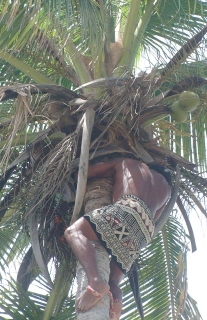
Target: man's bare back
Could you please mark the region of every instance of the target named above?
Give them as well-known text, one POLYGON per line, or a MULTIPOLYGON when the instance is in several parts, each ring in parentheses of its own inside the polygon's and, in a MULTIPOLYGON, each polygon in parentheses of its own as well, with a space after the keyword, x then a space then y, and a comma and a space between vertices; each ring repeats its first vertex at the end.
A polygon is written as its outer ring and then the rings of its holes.
POLYGON ((155 221, 158 219, 166 202, 169 197, 171 193, 171 189, 166 180, 163 176, 154 170, 149 168, 147 165, 140 161, 128 158, 117 158, 107 162, 98 163, 89 167, 88 176, 89 178, 96 177, 108 177, 114 175, 113 202, 115 202, 124 195, 134 195, 141 199, 148 206, 155 221))

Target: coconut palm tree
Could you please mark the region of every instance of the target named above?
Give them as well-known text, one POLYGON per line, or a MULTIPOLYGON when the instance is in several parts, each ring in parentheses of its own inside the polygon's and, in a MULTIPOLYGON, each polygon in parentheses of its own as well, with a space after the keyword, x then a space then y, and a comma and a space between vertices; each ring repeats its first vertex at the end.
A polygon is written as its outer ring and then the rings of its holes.
MULTIPOLYGON (((75 319, 74 304, 74 280, 76 273, 76 261, 63 236, 64 229, 84 212, 111 202, 111 180, 104 179, 87 182, 88 162, 105 161, 112 157, 125 156, 140 159, 148 164, 155 162, 165 163, 172 173, 175 184, 173 195, 166 208, 164 218, 156 226, 156 235, 150 244, 141 253, 134 273, 136 285, 138 275, 143 307, 139 305, 140 317, 136 311, 136 306, 128 279, 123 283, 124 299, 123 319, 148 319, 192 319, 200 316, 196 303, 187 291, 186 258, 190 240, 193 251, 197 248, 187 212, 188 207, 195 207, 206 215, 202 200, 206 193, 206 180, 203 174, 206 170, 206 101, 206 66, 202 51, 203 39, 207 30, 204 20, 207 4, 201 1, 132 0, 122 1, 111 0, 29 1, 13 2, 2 0, 0 4, 0 53, 1 73, 0 104, 1 155, 0 264, 2 269, 0 276, 2 280, 0 290, 2 317, 8 315, 14 319, 75 319), (9 275, 12 263, 17 269, 17 282, 9 275), (150 62, 151 71, 142 70, 143 57, 150 62), (32 282, 44 289, 43 293, 29 290, 32 282), (180 212, 186 223, 187 232, 180 221, 180 212), (168 218, 175 201, 174 214, 168 218)), ((109 300, 106 296, 100 319, 109 319, 109 300)), ((98 310, 93 308, 90 318, 97 319, 98 310)), ((106 270, 108 261, 103 254, 101 263, 106 270)), ((78 319, 89 317, 88 313, 78 315, 78 319)), ((79 266, 77 274, 83 274, 79 266)))

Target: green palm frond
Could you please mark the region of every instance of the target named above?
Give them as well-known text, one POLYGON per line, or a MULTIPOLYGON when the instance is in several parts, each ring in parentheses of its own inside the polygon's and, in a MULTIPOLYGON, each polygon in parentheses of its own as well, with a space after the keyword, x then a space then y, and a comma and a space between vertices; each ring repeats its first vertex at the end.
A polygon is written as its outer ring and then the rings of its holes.
MULTIPOLYGON (((59 256, 58 261, 54 259, 50 261, 50 270, 54 278, 54 285, 52 289, 46 284, 44 279, 39 276, 40 270, 32 255, 28 256, 27 251, 30 241, 26 231, 18 230, 16 222, 12 223, 12 217, 9 222, 5 227, 0 229, 1 246, 0 255, 0 264, 2 272, 1 272, 0 277, 2 280, 2 284, 0 287, 0 292, 1 300, 5 302, 1 304, 1 309, 5 310, 5 314, 12 315, 13 313, 14 319, 22 312, 26 318, 29 309, 35 302, 36 306, 31 310, 37 318, 37 314, 44 314, 45 319, 50 319, 51 315, 69 314, 72 309, 74 313, 74 306, 72 302, 68 297, 69 288, 73 288, 72 284, 75 272, 74 271, 75 261, 73 260, 69 267, 68 259, 64 263, 64 258, 59 256), (24 292, 34 280, 33 289, 35 284, 48 292, 38 298, 37 294, 24 292), (10 275, 17 274, 17 279, 20 284, 15 284, 15 280, 8 281, 10 275), (19 295, 29 302, 25 305, 23 301, 16 299, 16 295, 19 295), (13 308, 8 312, 10 300, 11 304, 14 298, 16 301, 13 308), (38 300, 44 299, 44 305, 41 303, 41 310, 38 309, 39 304, 38 300), (24 311, 16 307, 23 302, 24 311), (71 306, 67 311, 64 310, 68 304, 71 306), (7 298, 9 291, 11 295, 9 300, 7 298), (55 270, 56 267, 57 272, 51 270, 55 270), (25 260, 25 256, 28 261, 25 260), (30 301, 30 295, 32 300, 30 301)), ((69 251, 67 255, 71 255, 69 251)), ((34 246, 33 251, 36 250, 34 246)))
POLYGON ((188 40, 191 36, 195 34, 205 26, 205 16, 206 4, 193 1, 182 1, 182 4, 178 1, 168 1, 160 0, 157 5, 156 12, 152 16, 150 20, 146 29, 145 36, 147 40, 147 46, 156 48, 156 47, 163 39, 163 43, 165 43, 165 49, 163 51, 169 50, 168 53, 168 58, 170 53, 172 57, 172 49, 177 50, 175 44, 180 46, 188 40), (186 26, 184 28, 180 28, 181 24, 186 26))
MULTIPOLYGON (((147 320, 174 319, 193 319, 197 317, 199 313, 196 303, 187 293, 187 263, 188 237, 179 221, 178 217, 174 216, 170 218, 163 229, 142 252, 138 262, 139 266, 138 270, 139 276, 139 283, 145 319, 147 320)), ((124 294, 124 312, 121 319, 140 319, 137 314, 136 307, 127 279, 123 284, 122 287, 124 294)))
MULTIPOLYGON (((0 314, 2 317, 2 319, 7 319, 8 314, 12 319, 24 320, 23 319, 33 320, 42 319, 44 318, 44 311, 46 307, 48 299, 48 294, 42 294, 35 292, 26 292, 12 279, 7 281, 7 282, 4 286, 0 285, 0 289, 1 307, 0 314)), ((53 319, 58 320, 75 319, 74 306, 74 297, 70 296, 72 297, 66 299, 63 309, 58 315, 53 317, 53 319)), ((44 291, 46 288, 44 284, 44 291)))
MULTIPOLYGON (((21 1, 21 4, 15 3, 8 6, 6 1, 1 1, 2 18, 1 39, 0 46, 5 50, 10 50, 10 54, 20 55, 27 51, 33 59, 33 64, 36 57, 45 59, 44 63, 47 68, 43 69, 47 72, 49 60, 53 59, 53 71, 55 63, 60 66, 59 60, 61 56, 61 66, 65 66, 62 74, 66 73, 67 78, 67 67, 70 71, 70 77, 73 72, 71 66, 73 65, 81 79, 84 80, 84 75, 79 68, 78 61, 87 74, 87 69, 79 54, 84 55, 86 59, 92 59, 92 63, 91 67, 95 78, 105 76, 105 72, 103 64, 104 56, 110 50, 110 43, 114 43, 114 38, 115 27, 119 25, 119 34, 125 36, 129 28, 132 28, 131 23, 134 21, 133 27, 134 31, 130 35, 132 41, 131 56, 120 60, 119 65, 120 67, 123 61, 132 67, 136 55, 142 45, 147 48, 147 44, 150 44, 150 48, 159 46, 163 38, 166 47, 170 50, 175 43, 181 45, 189 38, 189 34, 195 33, 205 25, 203 17, 206 7, 205 3, 195 5, 194 0, 186 1, 179 7, 179 2, 175 1, 168 2, 161 0, 155 6, 153 1, 143 1, 137 2, 137 7, 133 11, 133 6, 136 1, 120 5, 117 1, 96 2, 91 0, 89 1, 70 1, 66 3, 63 1, 58 1, 47 4, 43 1, 35 1, 32 6, 26 1, 21 1), (45 53, 38 57, 38 53, 44 48, 45 53), (185 28, 179 29, 179 23, 182 23, 185 28), (120 13, 122 13, 123 18, 120 22, 120 13), (53 50, 49 47, 52 42, 53 50), (186 12, 188 12, 188 20, 186 17, 186 12), (152 6, 148 13, 148 7, 152 6), (161 26, 161 32, 157 29, 161 26), (129 12, 130 16, 125 18, 129 12), (47 18, 51 18, 51 23, 47 18), (169 43, 165 41, 169 38, 169 43)), ((129 53, 128 46, 129 36, 123 38, 123 43, 125 48, 124 55, 129 53)), ((77 79, 72 77, 77 83, 77 79)), ((32 61, 28 62, 31 66, 32 61)))

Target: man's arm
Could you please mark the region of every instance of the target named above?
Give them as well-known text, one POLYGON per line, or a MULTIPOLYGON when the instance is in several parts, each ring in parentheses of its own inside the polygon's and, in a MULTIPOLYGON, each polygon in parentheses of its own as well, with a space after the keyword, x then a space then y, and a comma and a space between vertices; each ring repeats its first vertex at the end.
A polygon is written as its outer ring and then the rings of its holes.
POLYGON ((154 221, 156 224, 157 221, 160 217, 165 206, 165 204, 158 210, 157 210, 154 216, 154 221))
POLYGON ((120 158, 118 158, 110 161, 97 163, 93 165, 90 165, 88 169, 88 178, 99 177, 108 177, 112 176, 115 172, 115 167, 118 162, 120 162, 120 158))
POLYGON ((167 195, 166 196, 166 200, 165 202, 160 209, 157 210, 154 216, 154 222, 156 223, 162 214, 163 211, 167 202, 171 195, 171 189, 168 185, 167 195))

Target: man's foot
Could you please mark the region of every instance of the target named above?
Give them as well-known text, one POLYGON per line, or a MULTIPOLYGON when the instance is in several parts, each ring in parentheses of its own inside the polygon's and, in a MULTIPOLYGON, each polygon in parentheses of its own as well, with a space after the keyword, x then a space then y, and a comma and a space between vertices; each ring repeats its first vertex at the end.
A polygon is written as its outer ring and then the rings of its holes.
MULTIPOLYGON (((116 318, 113 320, 117 319, 115 320, 119 320, 122 312, 122 305, 123 305, 121 300, 117 299, 116 299, 114 300, 113 301, 113 305, 116 318)), ((112 320, 111 318, 110 320, 112 320)))
POLYGON ((110 287, 110 294, 109 292, 110 300, 110 320, 117 320, 120 318, 122 310, 122 291, 119 287, 114 280, 110 279, 109 283, 110 287))
POLYGON ((111 293, 112 292, 109 292, 110 300, 110 313, 109 311, 110 320, 119 320, 122 312, 122 305, 123 305, 121 300, 119 299, 113 299, 113 297, 111 293))
POLYGON ((98 302, 98 300, 102 298, 103 296, 109 292, 109 286, 106 282, 102 281, 100 281, 91 287, 89 284, 86 288, 86 289, 76 301, 76 311, 77 313, 82 312, 84 312, 88 310, 94 305, 98 302))

